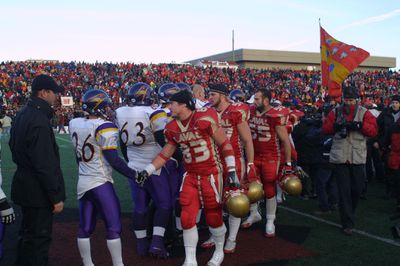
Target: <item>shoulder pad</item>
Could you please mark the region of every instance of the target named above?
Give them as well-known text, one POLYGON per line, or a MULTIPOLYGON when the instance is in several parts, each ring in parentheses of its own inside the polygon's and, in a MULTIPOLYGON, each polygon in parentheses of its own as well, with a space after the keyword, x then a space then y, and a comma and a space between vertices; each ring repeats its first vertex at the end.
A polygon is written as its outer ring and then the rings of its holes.
POLYGON ((279 117, 288 116, 289 114, 289 109, 282 107, 274 107, 268 111, 266 115, 270 117, 279 117))

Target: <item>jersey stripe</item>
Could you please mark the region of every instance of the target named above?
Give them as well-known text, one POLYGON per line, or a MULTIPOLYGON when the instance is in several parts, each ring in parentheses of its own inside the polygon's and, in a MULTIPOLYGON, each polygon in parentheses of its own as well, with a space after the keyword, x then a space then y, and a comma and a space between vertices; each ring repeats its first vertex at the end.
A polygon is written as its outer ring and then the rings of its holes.
POLYGON ((117 132, 118 134, 118 129, 116 128, 107 128, 97 131, 96 136, 96 140, 99 140, 99 136, 107 132, 117 132))
POLYGON ((153 122, 158 119, 162 117, 166 117, 166 112, 165 114, 164 110, 158 110, 154 112, 150 115, 150 121, 153 122))

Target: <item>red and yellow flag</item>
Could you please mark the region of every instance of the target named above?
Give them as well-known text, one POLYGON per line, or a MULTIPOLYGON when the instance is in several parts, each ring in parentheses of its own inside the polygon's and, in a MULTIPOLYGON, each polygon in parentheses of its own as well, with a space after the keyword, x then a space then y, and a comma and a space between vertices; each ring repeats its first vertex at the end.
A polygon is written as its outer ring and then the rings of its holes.
POLYGON ((320 38, 321 60, 322 86, 328 87, 329 91, 329 95, 333 98, 341 97, 342 93, 341 84, 354 69, 360 65, 363 61, 369 57, 369 52, 357 47, 343 43, 335 39, 331 36, 320 26, 320 38))

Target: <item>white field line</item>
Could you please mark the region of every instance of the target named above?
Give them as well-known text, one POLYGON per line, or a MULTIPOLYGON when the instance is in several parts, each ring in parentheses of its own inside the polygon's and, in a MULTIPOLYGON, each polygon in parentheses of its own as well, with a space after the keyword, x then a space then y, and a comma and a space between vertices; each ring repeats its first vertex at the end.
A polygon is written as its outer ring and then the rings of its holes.
MULTIPOLYGON (((341 228, 341 225, 312 215, 295 210, 294 209, 282 206, 278 206, 278 208, 294 213, 298 215, 306 217, 335 227, 341 228)), ((361 230, 353 229, 353 232, 370 238, 384 242, 391 245, 398 246, 400 247, 400 243, 394 240, 374 235, 367 232, 361 230)))
POLYGON ((67 140, 58 136, 56 136, 56 139, 66 142, 70 143, 71 145, 71 141, 69 139, 67 140))

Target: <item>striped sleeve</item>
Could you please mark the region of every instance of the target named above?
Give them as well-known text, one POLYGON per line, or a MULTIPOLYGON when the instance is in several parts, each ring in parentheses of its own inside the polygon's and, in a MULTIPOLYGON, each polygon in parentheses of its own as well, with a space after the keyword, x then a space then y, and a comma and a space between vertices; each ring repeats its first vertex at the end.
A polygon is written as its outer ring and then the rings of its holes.
POLYGON ((168 119, 167 115, 164 110, 155 110, 150 116, 150 120, 151 126, 154 132, 161 130, 164 130, 166 123, 167 125, 168 119))
POLYGON ((115 124, 110 122, 108 122, 101 124, 96 130, 95 135, 96 133, 96 140, 103 151, 104 150, 117 149, 118 145, 118 129, 116 125, 115 124))

